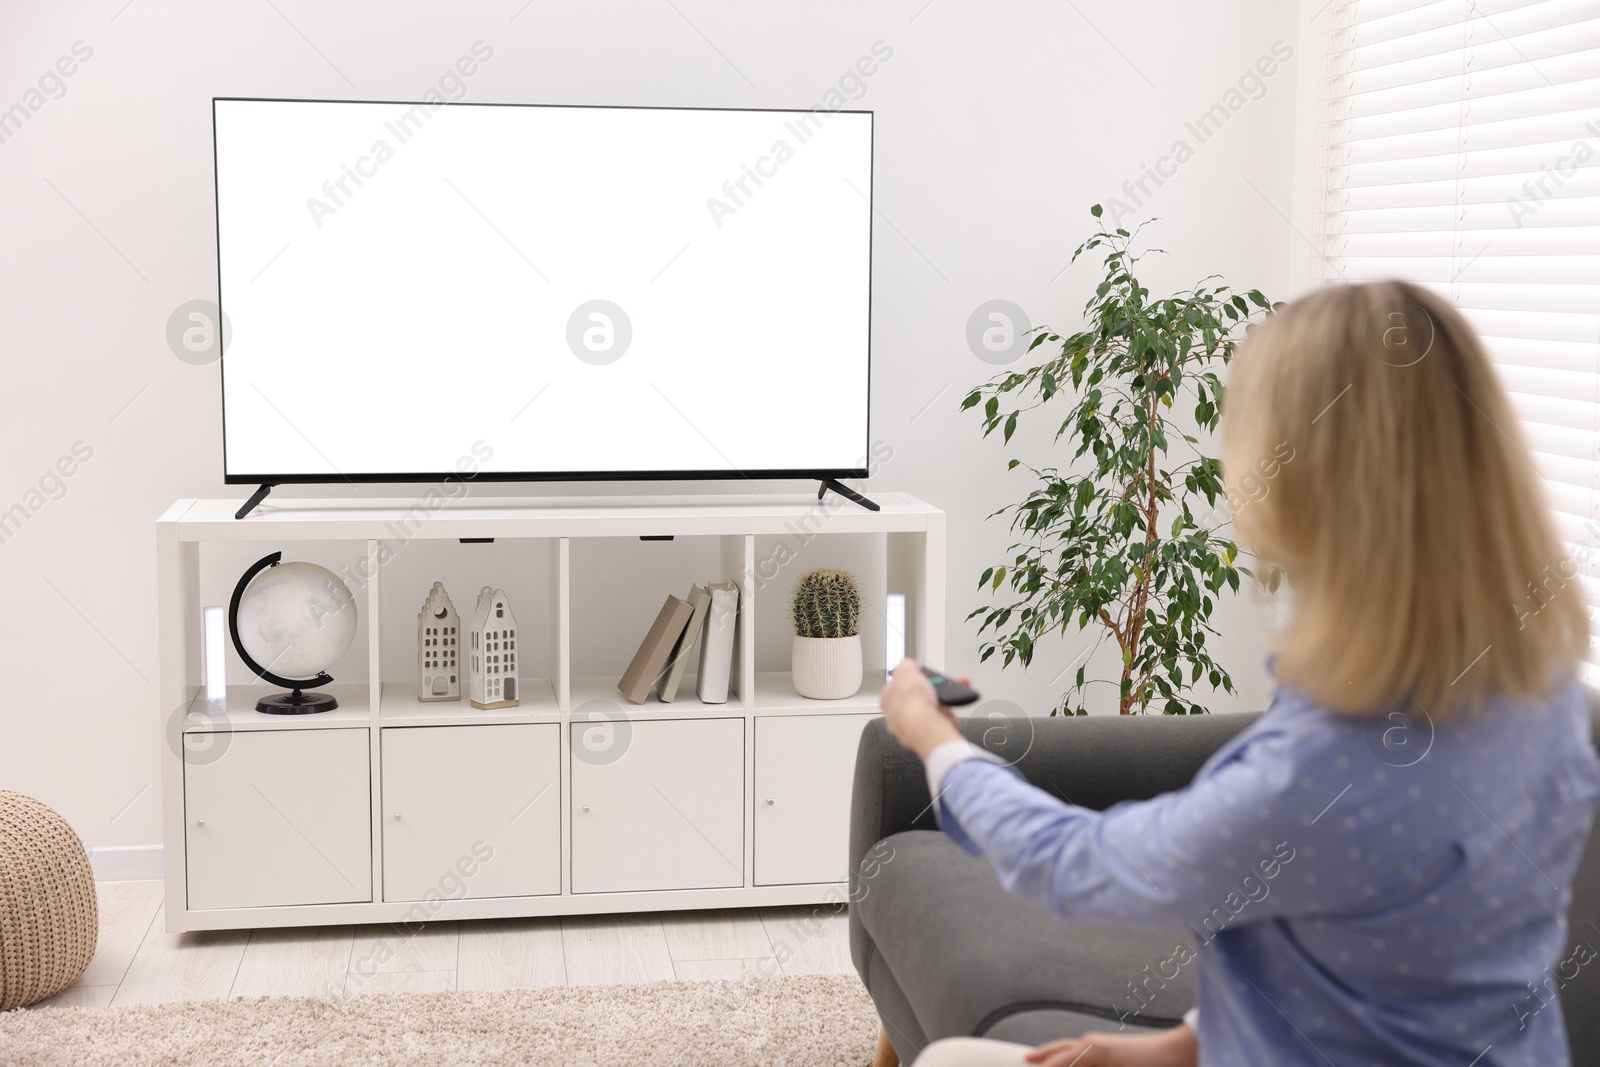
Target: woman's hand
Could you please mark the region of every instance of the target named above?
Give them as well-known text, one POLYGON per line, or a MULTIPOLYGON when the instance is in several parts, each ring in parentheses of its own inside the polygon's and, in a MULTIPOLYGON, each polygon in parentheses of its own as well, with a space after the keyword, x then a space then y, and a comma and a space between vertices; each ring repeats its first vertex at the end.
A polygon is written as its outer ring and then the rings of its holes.
POLYGON ((1185 1024, 1152 1034, 1128 1034, 1087 1032, 1079 1037, 1052 1042, 1039 1046, 1026 1055, 1027 1062, 1045 1067, 1174 1067, 1197 1067, 1198 1046, 1194 1032, 1185 1024))
POLYGON ((888 729, 901 744, 925 761, 934 748, 947 741, 962 739, 953 710, 939 703, 934 689, 916 661, 906 658, 893 671, 891 681, 881 692, 879 703, 885 714, 888 729))

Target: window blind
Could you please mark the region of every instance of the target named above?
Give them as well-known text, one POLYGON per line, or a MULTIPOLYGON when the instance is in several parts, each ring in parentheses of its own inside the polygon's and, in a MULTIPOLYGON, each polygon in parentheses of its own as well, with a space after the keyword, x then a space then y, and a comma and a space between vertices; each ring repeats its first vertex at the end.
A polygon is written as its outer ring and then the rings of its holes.
MULTIPOLYGON (((1483 337, 1521 420, 1531 460, 1545 478, 1561 535, 1588 596, 1593 630, 1600 632, 1600 196, 1600 3, 1591 0, 1336 0, 1328 6, 1320 58, 1314 240, 1324 281, 1408 278, 1450 299, 1483 337)), ((1591 645, 1588 680, 1600 681, 1600 645, 1591 645)))

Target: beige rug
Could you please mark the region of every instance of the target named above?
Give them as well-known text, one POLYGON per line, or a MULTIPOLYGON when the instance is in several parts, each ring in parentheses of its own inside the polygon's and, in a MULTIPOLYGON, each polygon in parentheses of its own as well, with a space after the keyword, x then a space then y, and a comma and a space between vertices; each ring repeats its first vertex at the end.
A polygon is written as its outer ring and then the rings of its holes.
POLYGON ((854 976, 805 976, 742 982, 704 982, 423 994, 371 994, 342 998, 279 997, 110 1008, 56 1008, 0 1014, 0 1065, 160 1065, 167 1067, 230 1064, 312 1065, 643 1064, 661 1067, 804 1065, 808 1067, 865 1067, 871 1060, 879 1024, 869 998, 854 976))

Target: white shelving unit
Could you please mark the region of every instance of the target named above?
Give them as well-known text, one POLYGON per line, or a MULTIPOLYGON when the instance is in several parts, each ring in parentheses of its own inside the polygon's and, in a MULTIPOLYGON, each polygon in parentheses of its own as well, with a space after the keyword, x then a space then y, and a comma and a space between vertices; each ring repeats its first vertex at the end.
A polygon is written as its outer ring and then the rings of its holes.
MULTIPOLYGON (((757 565, 756 536, 883 535, 887 590, 907 597, 906 649, 928 662, 944 662, 944 514, 904 493, 873 493, 882 511, 794 496, 630 497, 507 499, 422 514, 412 499, 306 500, 272 498, 246 520, 234 520, 235 500, 178 500, 157 523, 161 708, 186 710, 175 731, 163 715, 163 792, 168 931, 804 904, 844 899, 849 795, 858 732, 875 713, 878 677, 870 669, 859 694, 832 702, 801 698, 785 673, 756 672, 754 605, 788 591, 757 565), (294 559, 294 542, 364 542, 370 577, 358 598, 366 618, 368 682, 329 685, 341 706, 320 716, 271 716, 253 710, 263 685, 229 686, 225 709, 207 708, 202 689, 200 553, 206 543, 247 542, 294 559), (549 539, 549 678, 521 678, 521 706, 483 711, 466 702, 418 702, 413 678, 383 677, 383 641, 414 642, 414 631, 384 632, 382 542, 403 525, 411 539, 549 539), (676 702, 627 705, 616 691, 616 678, 572 677, 572 541, 643 536, 717 537, 722 575, 741 589, 732 693, 725 705, 702 704, 688 678, 676 702), (608 701, 625 715, 594 714, 608 701)), ((627 639, 645 621, 629 618, 627 639)))

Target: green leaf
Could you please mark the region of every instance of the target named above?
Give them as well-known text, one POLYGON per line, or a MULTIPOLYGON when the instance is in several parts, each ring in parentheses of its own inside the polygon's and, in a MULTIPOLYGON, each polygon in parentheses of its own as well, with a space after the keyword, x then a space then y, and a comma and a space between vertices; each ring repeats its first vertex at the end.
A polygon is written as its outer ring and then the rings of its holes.
POLYGON ((1102 208, 1100 204, 1093 204, 1090 209, 1090 213, 1093 217, 1098 218, 1102 216, 1102 208))

